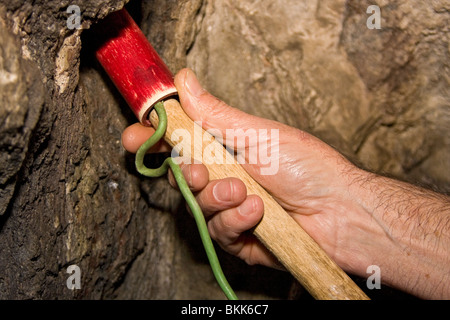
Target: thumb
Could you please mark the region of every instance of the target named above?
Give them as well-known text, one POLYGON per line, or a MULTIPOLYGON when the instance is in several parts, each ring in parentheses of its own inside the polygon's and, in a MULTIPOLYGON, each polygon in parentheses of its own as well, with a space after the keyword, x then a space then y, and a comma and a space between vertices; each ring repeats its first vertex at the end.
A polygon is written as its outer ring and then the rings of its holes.
POLYGON ((224 135, 226 129, 244 129, 254 128, 252 129, 272 127, 274 124, 269 120, 257 117, 246 113, 238 109, 232 107, 212 95, 203 88, 192 70, 188 69, 182 69, 175 77, 175 84, 177 88, 181 105, 188 116, 194 121, 201 122, 202 127, 206 130, 220 130, 224 135))

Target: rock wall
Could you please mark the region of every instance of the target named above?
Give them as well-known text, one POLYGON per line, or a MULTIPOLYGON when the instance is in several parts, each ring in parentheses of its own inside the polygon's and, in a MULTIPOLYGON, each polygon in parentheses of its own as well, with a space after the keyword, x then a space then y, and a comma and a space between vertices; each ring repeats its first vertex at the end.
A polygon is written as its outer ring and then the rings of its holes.
POLYGON ((257 115, 275 119, 308 131, 320 137, 366 168, 437 188, 448 193, 450 179, 446 169, 450 167, 449 147, 449 63, 448 54, 449 32, 449 5, 444 1, 423 2, 399 1, 268 1, 209 1, 202 9, 196 38, 187 58, 188 64, 198 72, 203 83, 213 92, 232 105, 257 115), (380 6, 381 29, 369 29, 365 24, 371 15, 365 12, 373 4, 380 6))

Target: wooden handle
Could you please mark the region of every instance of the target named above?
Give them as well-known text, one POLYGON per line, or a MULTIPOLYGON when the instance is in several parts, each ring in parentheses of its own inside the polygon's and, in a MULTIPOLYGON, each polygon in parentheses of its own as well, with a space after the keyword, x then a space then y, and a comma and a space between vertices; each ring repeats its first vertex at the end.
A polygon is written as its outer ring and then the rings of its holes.
MULTIPOLYGON (((314 298, 325 300, 342 300, 346 299, 359 300, 365 300, 369 298, 362 291, 335 262, 331 260, 319 246, 301 227, 272 197, 269 193, 253 180, 240 164, 236 160, 231 164, 223 159, 234 158, 214 137, 192 121, 185 113, 177 100, 173 99, 165 101, 168 122, 165 140, 183 156, 198 160, 205 164, 208 169, 211 180, 229 177, 235 177, 241 179, 246 185, 248 194, 256 194, 264 201, 264 215, 261 221, 254 229, 253 233, 279 260, 285 267, 303 286, 314 298), (205 157, 211 156, 211 152, 202 152, 207 145, 210 151, 213 143, 218 145, 213 147, 216 152, 213 159, 205 157), (178 138, 180 133, 184 138, 178 138), (190 136, 190 142, 185 138, 190 136), (199 159, 198 155, 204 158, 199 159)), ((155 128, 158 124, 158 117, 155 111, 151 111, 150 120, 155 128)))

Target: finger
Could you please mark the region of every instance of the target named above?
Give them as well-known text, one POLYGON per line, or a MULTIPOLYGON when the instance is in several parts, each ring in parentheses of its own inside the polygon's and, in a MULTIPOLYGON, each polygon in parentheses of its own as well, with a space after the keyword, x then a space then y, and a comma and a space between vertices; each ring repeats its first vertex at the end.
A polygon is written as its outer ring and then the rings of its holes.
POLYGON ((195 196, 206 218, 217 212, 235 207, 241 204, 246 199, 247 192, 245 184, 240 180, 236 178, 226 178, 224 179, 211 181, 195 196))
POLYGON ((205 130, 213 128, 216 129, 226 129, 225 125, 230 126, 232 123, 228 121, 224 121, 224 117, 245 120, 249 115, 239 110, 229 106, 203 89, 197 79, 193 71, 189 69, 182 69, 175 77, 175 84, 179 93, 181 105, 188 116, 195 121, 202 121, 205 130))
MULTIPOLYGON (((154 127, 146 127, 139 123, 135 123, 124 130, 122 134, 122 144, 124 148, 128 151, 132 153, 136 153, 139 148, 144 142, 150 138, 155 131, 154 127)), ((159 140, 148 152, 150 153, 165 152, 169 152, 171 149, 169 145, 163 140, 159 140)))
POLYGON ((244 260, 247 264, 252 265, 258 264, 285 271, 286 270, 284 267, 274 255, 254 236, 246 232, 241 234, 240 238, 237 239, 236 242, 223 249, 232 254, 244 260))
MULTIPOLYGON (((180 166, 184 177, 189 187, 192 192, 197 192, 205 188, 209 181, 209 174, 208 170, 205 165, 201 164, 185 164, 181 163, 180 166)), ((178 188, 177 182, 171 170, 169 170, 168 178, 170 183, 173 187, 178 188)))
POLYGON ((208 222, 208 228, 211 238, 216 240, 220 247, 229 253, 243 259, 247 264, 252 265, 259 264, 274 268, 281 270, 285 270, 274 255, 253 235, 249 231, 255 227, 262 219, 264 212, 264 204, 260 197, 256 195, 249 195, 241 205, 221 212, 213 216, 208 222))
POLYGON ((201 121, 203 127, 206 131, 212 129, 221 131, 224 138, 227 129, 240 129, 245 130, 250 128, 255 129, 272 128, 282 126, 274 121, 258 117, 244 112, 228 105, 205 90, 201 85, 192 70, 186 68, 179 71, 175 77, 174 81, 180 98, 180 102, 182 107, 188 116, 194 121, 201 121))

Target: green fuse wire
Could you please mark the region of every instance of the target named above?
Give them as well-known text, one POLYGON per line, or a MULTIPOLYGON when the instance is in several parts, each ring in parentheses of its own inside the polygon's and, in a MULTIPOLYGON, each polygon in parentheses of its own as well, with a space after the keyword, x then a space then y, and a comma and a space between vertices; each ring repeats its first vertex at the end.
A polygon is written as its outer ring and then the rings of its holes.
POLYGON ((167 173, 168 169, 171 169, 181 192, 191 210, 197 225, 198 230, 212 270, 217 282, 228 299, 237 301, 237 297, 225 277, 216 254, 212 241, 208 232, 206 222, 203 214, 194 196, 190 190, 182 173, 180 166, 170 157, 166 159, 160 167, 155 169, 146 167, 143 162, 146 152, 164 136, 167 126, 167 117, 163 102, 159 102, 154 107, 159 119, 159 123, 154 134, 145 142, 141 145, 136 154, 135 163, 137 171, 141 174, 148 177, 159 177, 167 173))

